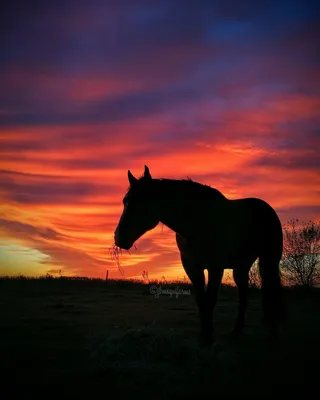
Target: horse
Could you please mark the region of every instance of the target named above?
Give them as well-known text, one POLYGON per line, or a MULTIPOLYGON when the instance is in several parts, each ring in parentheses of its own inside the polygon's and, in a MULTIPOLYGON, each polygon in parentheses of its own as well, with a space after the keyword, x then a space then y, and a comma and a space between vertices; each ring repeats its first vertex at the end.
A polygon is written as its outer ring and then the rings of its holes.
POLYGON ((114 243, 117 248, 129 250, 140 237, 157 226, 161 222, 175 232, 182 265, 192 284, 198 309, 200 324, 200 343, 205 346, 214 343, 213 311, 217 303, 219 290, 225 269, 232 269, 234 279, 238 292, 238 312, 232 332, 233 336, 239 338, 244 329, 249 287, 249 271, 254 262, 259 258, 259 269, 261 280, 262 304, 262 319, 271 337, 278 337, 279 325, 283 320, 285 315, 279 266, 283 250, 283 235, 281 222, 274 209, 264 200, 257 198, 228 199, 219 190, 189 179, 153 179, 148 168, 145 164, 143 177, 137 178, 128 170, 129 189, 123 199, 123 211, 114 233, 114 243), (208 282, 205 286, 205 268, 208 273, 208 282))

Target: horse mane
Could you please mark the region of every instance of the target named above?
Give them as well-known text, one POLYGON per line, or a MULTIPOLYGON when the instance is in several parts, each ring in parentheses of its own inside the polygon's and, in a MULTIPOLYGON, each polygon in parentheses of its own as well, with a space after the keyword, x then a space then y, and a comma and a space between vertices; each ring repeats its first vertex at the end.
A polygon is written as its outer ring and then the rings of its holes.
POLYGON ((189 178, 177 180, 178 179, 172 179, 162 178, 157 180, 163 182, 170 184, 168 185, 172 184, 181 185, 182 188, 188 189, 190 188, 194 194, 198 197, 210 198, 211 197, 215 200, 226 200, 226 198, 218 189, 214 188, 209 185, 198 182, 193 180, 188 177, 189 178))
MULTIPOLYGON (((184 179, 154 178, 153 181, 158 181, 170 185, 180 185, 181 188, 192 189, 192 193, 199 198, 212 198, 215 200, 225 200, 227 199, 218 189, 214 188, 209 185, 205 184, 195 181, 188 177, 184 179)), ((137 178, 140 182, 145 180, 144 176, 137 178)), ((126 193, 130 192, 130 186, 129 186, 126 193)))

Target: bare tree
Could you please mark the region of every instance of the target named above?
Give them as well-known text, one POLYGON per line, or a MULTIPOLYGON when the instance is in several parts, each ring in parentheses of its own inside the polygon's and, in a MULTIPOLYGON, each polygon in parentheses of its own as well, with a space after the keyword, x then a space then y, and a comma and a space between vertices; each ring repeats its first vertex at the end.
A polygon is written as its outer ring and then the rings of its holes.
POLYGON ((261 286, 261 279, 258 266, 258 261, 256 260, 249 271, 249 287, 252 288, 260 288, 261 286))
POLYGON ((282 268, 285 274, 285 278, 289 284, 297 285, 307 287, 313 287, 320 283, 320 224, 311 221, 299 223, 299 219, 293 219, 283 226, 284 240, 284 247, 282 261, 282 268))

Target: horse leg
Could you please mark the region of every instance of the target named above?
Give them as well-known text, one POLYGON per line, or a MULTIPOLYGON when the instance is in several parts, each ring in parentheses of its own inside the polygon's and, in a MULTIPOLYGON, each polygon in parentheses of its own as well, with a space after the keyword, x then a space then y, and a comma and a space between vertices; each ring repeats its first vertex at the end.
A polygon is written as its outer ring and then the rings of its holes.
POLYGON ((203 270, 200 269, 197 264, 194 263, 191 258, 187 258, 185 255, 181 254, 181 259, 183 267, 191 282, 194 290, 196 302, 198 307, 200 322, 200 343, 203 345, 210 344, 210 332, 208 332, 208 327, 210 326, 210 322, 208 320, 208 315, 206 311, 205 286, 205 278, 203 270))
POLYGON ((234 327, 232 331, 232 336, 236 337, 236 338, 240 337, 243 331, 248 301, 248 297, 249 275, 249 269, 246 268, 242 269, 238 268, 233 270, 233 274, 234 280, 238 289, 238 300, 239 298, 238 312, 234 327))
POLYGON ((212 344, 213 338, 212 321, 210 318, 210 314, 208 310, 206 299, 206 294, 204 286, 205 286, 205 279, 204 274, 202 271, 203 279, 202 276, 197 279, 193 278, 193 285, 195 292, 196 301, 198 306, 200 322, 200 345, 205 346, 212 344))
POLYGON ((208 283, 205 295, 205 311, 206 315, 205 319, 207 323, 206 330, 206 339, 208 343, 212 343, 213 339, 213 331, 214 333, 213 324, 213 311, 216 305, 218 297, 218 293, 221 283, 223 275, 224 270, 222 269, 208 268, 208 283))

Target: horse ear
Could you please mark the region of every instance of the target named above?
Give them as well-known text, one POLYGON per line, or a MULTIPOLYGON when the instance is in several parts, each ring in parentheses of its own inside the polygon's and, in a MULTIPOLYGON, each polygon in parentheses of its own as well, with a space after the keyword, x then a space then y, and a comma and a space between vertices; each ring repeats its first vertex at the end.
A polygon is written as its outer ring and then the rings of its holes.
POLYGON ((144 177, 148 179, 152 179, 149 169, 145 164, 144 169, 144 177))
POLYGON ((136 179, 130 171, 129 169, 128 172, 128 178, 130 185, 132 185, 136 183, 137 181, 137 177, 136 179))

